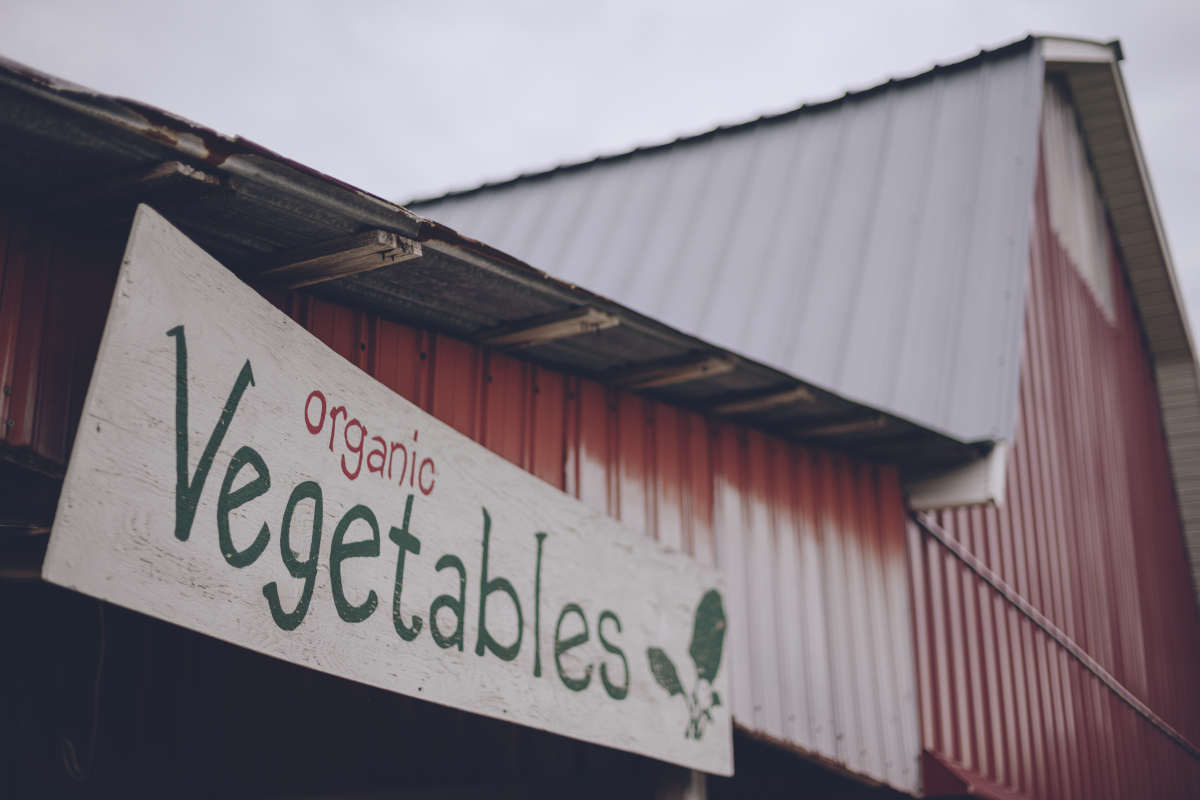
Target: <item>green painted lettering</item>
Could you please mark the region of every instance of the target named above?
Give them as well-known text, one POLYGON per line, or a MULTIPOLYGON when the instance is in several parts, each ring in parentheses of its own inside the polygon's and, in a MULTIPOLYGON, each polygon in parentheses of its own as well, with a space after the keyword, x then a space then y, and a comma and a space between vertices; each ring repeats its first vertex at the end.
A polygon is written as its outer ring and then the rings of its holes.
POLYGON ((429 614, 431 633, 438 646, 444 649, 457 645, 459 652, 463 651, 466 589, 466 571, 461 558, 448 554, 442 556, 436 564, 436 571, 454 567, 457 571, 459 576, 460 592, 458 597, 444 594, 436 598, 431 605, 429 614), (440 630, 437 619, 437 612, 444 607, 449 609, 455 613, 457 621, 456 629, 452 635, 446 637, 440 630))
POLYGON ((410 552, 416 555, 420 553, 421 542, 409 532, 409 523, 415 495, 409 494, 407 500, 401 529, 391 527, 389 534, 390 540, 399 546, 396 568, 392 618, 396 632, 405 641, 413 641, 422 629, 422 619, 418 616, 413 615, 411 628, 402 622, 401 609, 401 602, 406 553, 410 552))
POLYGON ((606 640, 603 630, 603 624, 606 619, 611 619, 616 626, 617 633, 621 633, 621 623, 612 611, 606 610, 601 613, 598 622, 598 636, 604 649, 610 653, 619 656, 622 661, 625 675, 624 686, 617 686, 610 682, 607 669, 607 664, 602 664, 600 670, 601 681, 608 695, 615 700, 624 700, 628 694, 630 678, 627 660, 622 650, 606 640))
POLYGON ((523 618, 520 603, 511 582, 504 578, 488 579, 488 565, 490 528, 491 520, 486 508, 483 508, 484 524, 483 528, 482 561, 480 585, 480 603, 478 633, 476 652, 478 656, 483 656, 486 648, 505 661, 512 661, 519 652, 523 634, 523 618), (512 645, 502 646, 491 636, 486 627, 486 608, 488 595, 496 591, 502 591, 509 595, 515 607, 517 618, 517 637, 512 645))
POLYGON ((230 462, 218 497, 217 510, 217 523, 220 550, 228 563, 236 568, 241 568, 254 563, 267 546, 270 537, 269 526, 264 523, 254 541, 244 550, 238 551, 233 543, 230 530, 229 515, 231 511, 266 493, 270 487, 270 472, 260 454, 247 445, 237 451, 230 462), (230 491, 238 473, 246 466, 253 467, 257 476, 236 491, 230 491))
POLYGON ((336 528, 331 544, 329 558, 329 568, 333 598, 338 615, 345 622, 356 623, 367 619, 377 607, 378 599, 374 590, 369 590, 367 598, 361 605, 355 606, 345 597, 342 576, 342 563, 345 559, 364 557, 377 557, 380 552, 380 532, 376 516, 367 506, 359 504, 353 507, 343 515, 336 528), (351 524, 359 520, 366 521, 372 532, 372 539, 345 544, 344 537, 351 524))
POLYGON ((562 655, 571 649, 586 643, 589 639, 588 624, 582 608, 578 604, 569 603, 561 610, 555 629, 555 662, 558 674, 565 686, 573 691, 580 692, 586 689, 590 683, 593 668, 593 664, 588 664, 583 678, 573 678, 567 675, 561 662, 562 655), (566 640, 560 640, 561 628, 562 624, 567 615, 573 613, 578 615, 583 624, 583 632, 577 634, 566 640))
POLYGON ((548 534, 541 532, 534 534, 537 541, 537 549, 535 575, 535 646, 534 677, 540 677, 542 673, 540 655, 540 586, 543 543, 548 534))
POLYGON ((194 476, 189 481, 188 466, 188 384, 187 353, 184 326, 180 325, 169 330, 166 335, 176 337, 176 457, 177 467, 175 536, 183 542, 188 539, 203 488, 214 458, 221 444, 247 386, 255 384, 249 359, 243 366, 197 466, 194 476))
POLYGON ((281 526, 280 543, 282 559, 290 574, 295 578, 305 579, 303 594, 293 612, 283 612, 276 581, 263 586, 263 593, 267 600, 275 623, 285 631, 295 630, 303 621, 312 597, 315 584, 322 531, 323 507, 322 490, 314 481, 306 481, 294 487, 286 506, 281 526), (290 547, 290 532, 292 519, 297 503, 310 498, 314 503, 312 536, 308 561, 300 561, 290 547))

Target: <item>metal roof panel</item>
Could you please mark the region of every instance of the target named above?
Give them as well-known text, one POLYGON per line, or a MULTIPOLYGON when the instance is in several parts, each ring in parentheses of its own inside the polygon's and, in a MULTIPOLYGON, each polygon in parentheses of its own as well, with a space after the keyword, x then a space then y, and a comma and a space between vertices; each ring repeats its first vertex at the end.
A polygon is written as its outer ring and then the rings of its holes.
POLYGON ((815 106, 665 145, 412 205, 413 209, 543 269, 692 335, 838 393, 966 441, 1011 440, 1015 428, 1017 376, 1043 68, 1035 40, 962 63, 815 106))

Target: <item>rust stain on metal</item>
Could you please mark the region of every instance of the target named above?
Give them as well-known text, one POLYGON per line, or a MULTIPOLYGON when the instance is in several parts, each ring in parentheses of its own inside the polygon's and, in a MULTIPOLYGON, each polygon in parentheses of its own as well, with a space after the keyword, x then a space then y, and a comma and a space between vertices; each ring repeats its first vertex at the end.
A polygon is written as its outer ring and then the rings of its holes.
POLYGON ((59 94, 76 96, 86 100, 108 102, 123 110, 126 116, 101 108, 85 108, 87 113, 184 153, 190 157, 216 167, 222 167, 231 159, 243 157, 258 158, 275 163, 365 199, 384 204, 397 214, 419 225, 418 241, 436 241, 468 252, 551 283, 578 290, 516 258, 495 248, 460 234, 455 230, 413 213, 394 202, 377 196, 286 157, 243 137, 226 135, 150 105, 129 99, 107 96, 1 59, 0 66, 59 94))
POLYGON ((214 166, 220 166, 233 157, 257 157, 274 162, 367 199, 389 205, 396 211, 412 218, 418 218, 393 202, 379 197, 282 155, 241 136, 229 136, 199 125, 150 105, 122 98, 111 98, 118 104, 144 121, 146 126, 132 128, 137 132, 187 153, 214 166))
POLYGON ((267 296, 322 341, 390 388, 513 463, 658 542, 723 569, 729 581, 731 653, 739 686, 731 701, 741 730, 862 779, 913 791, 919 740, 911 648, 906 637, 908 602, 903 502, 895 469, 788 443, 743 426, 715 420, 596 382, 551 371, 478 345, 407 327, 372 314, 290 291, 267 296))
POLYGON ((420 219, 396 203, 372 194, 279 154, 243 137, 226 135, 150 105, 129 99, 106 95, 76 84, 58 79, 12 61, 0 57, 0 69, 48 90, 79 111, 101 119, 177 150, 217 168, 236 157, 255 157, 274 162, 297 172, 320 180, 362 198, 388 206, 398 214, 413 220, 420 219), (114 106, 125 114, 116 112, 114 106))

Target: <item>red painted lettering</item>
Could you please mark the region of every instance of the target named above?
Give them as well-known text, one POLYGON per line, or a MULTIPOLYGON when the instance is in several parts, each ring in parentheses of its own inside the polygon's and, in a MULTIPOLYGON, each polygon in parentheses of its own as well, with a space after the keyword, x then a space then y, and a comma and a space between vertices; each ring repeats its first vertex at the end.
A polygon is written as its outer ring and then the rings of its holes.
POLYGON ((418 484, 421 491, 424 495, 429 495, 433 490, 435 481, 434 476, 435 471, 432 459, 426 458, 421 462, 420 471, 420 478, 418 484), (425 487, 424 479, 426 466, 430 468, 430 479, 428 488, 425 487))
POLYGON ((387 442, 381 437, 372 437, 372 442, 378 442, 380 446, 378 449, 374 449, 367 455, 367 464, 369 472, 375 472, 379 473, 382 479, 387 459, 387 442), (374 456, 379 456, 378 466, 375 465, 372 460, 374 456))
POLYGON ((342 406, 338 406, 330 409, 329 416, 331 423, 331 434, 329 448, 332 453, 333 449, 336 427, 336 419, 339 412, 343 417, 347 417, 346 407, 342 406))
POLYGON ((314 390, 307 398, 304 411, 305 421, 308 429, 311 434, 315 435, 320 432, 323 427, 325 419, 327 405, 324 395, 318 390, 314 390), (319 398, 322 405, 319 420, 319 424, 315 425, 310 421, 309 409, 313 398, 319 398))
POLYGON ((404 460, 402 466, 401 474, 398 481, 401 486, 407 471, 408 459, 408 452, 405 446, 401 443, 393 443, 391 446, 388 471, 388 479, 392 479, 392 466, 394 463, 394 454, 397 449, 402 451, 404 460))
POLYGON ((353 453, 357 453, 358 457, 358 463, 353 472, 353 473, 347 468, 345 454, 341 458, 341 464, 343 472, 350 480, 355 480, 361 469, 363 458, 363 448, 367 435, 367 430, 357 419, 353 419, 344 426, 344 437, 347 448, 353 453), (358 427, 361 432, 357 445, 351 444, 349 437, 349 432, 352 427, 358 427))
MULTIPOLYGON (((327 416, 330 423, 329 450, 335 453, 338 415, 343 419, 342 435, 347 452, 340 455, 340 463, 343 474, 351 481, 358 479, 365 461, 369 473, 378 473, 381 479, 394 480, 403 488, 406 478, 409 486, 419 488, 424 495, 432 494, 436 483, 436 466, 433 458, 419 459, 414 443, 412 451, 403 443, 389 441, 381 436, 370 437, 366 425, 356 418, 351 418, 346 405, 333 406, 321 390, 313 390, 306 398, 303 412, 305 424, 312 435, 322 433, 327 416), (397 477, 394 470, 397 450, 402 454, 397 477), (320 407, 314 422, 313 401, 319 401, 320 407), (347 454, 352 458, 357 454, 357 460, 352 469, 347 454), (352 437, 351 431, 356 428, 360 431, 356 441, 352 437), (366 447, 368 440, 374 443, 370 448, 366 447)), ((413 430, 413 443, 419 440, 419 430, 413 430)))

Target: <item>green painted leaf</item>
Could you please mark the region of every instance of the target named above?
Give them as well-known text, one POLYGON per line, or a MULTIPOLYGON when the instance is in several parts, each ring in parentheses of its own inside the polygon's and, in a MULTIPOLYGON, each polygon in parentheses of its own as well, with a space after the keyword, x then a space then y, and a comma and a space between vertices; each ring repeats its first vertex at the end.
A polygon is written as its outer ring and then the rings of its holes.
POLYGON ((683 694, 683 689, 680 683, 674 664, 664 651, 658 648, 649 648, 647 652, 652 672, 658 684, 668 691, 670 695, 683 694))
POLYGON ((698 677, 711 683, 715 678, 720 665, 726 622, 720 594, 714 589, 707 592, 700 601, 695 614, 694 630, 689 652, 697 670, 698 677))
POLYGON ((713 690, 712 694, 712 698, 711 707, 717 707, 722 705, 719 693, 713 690))

